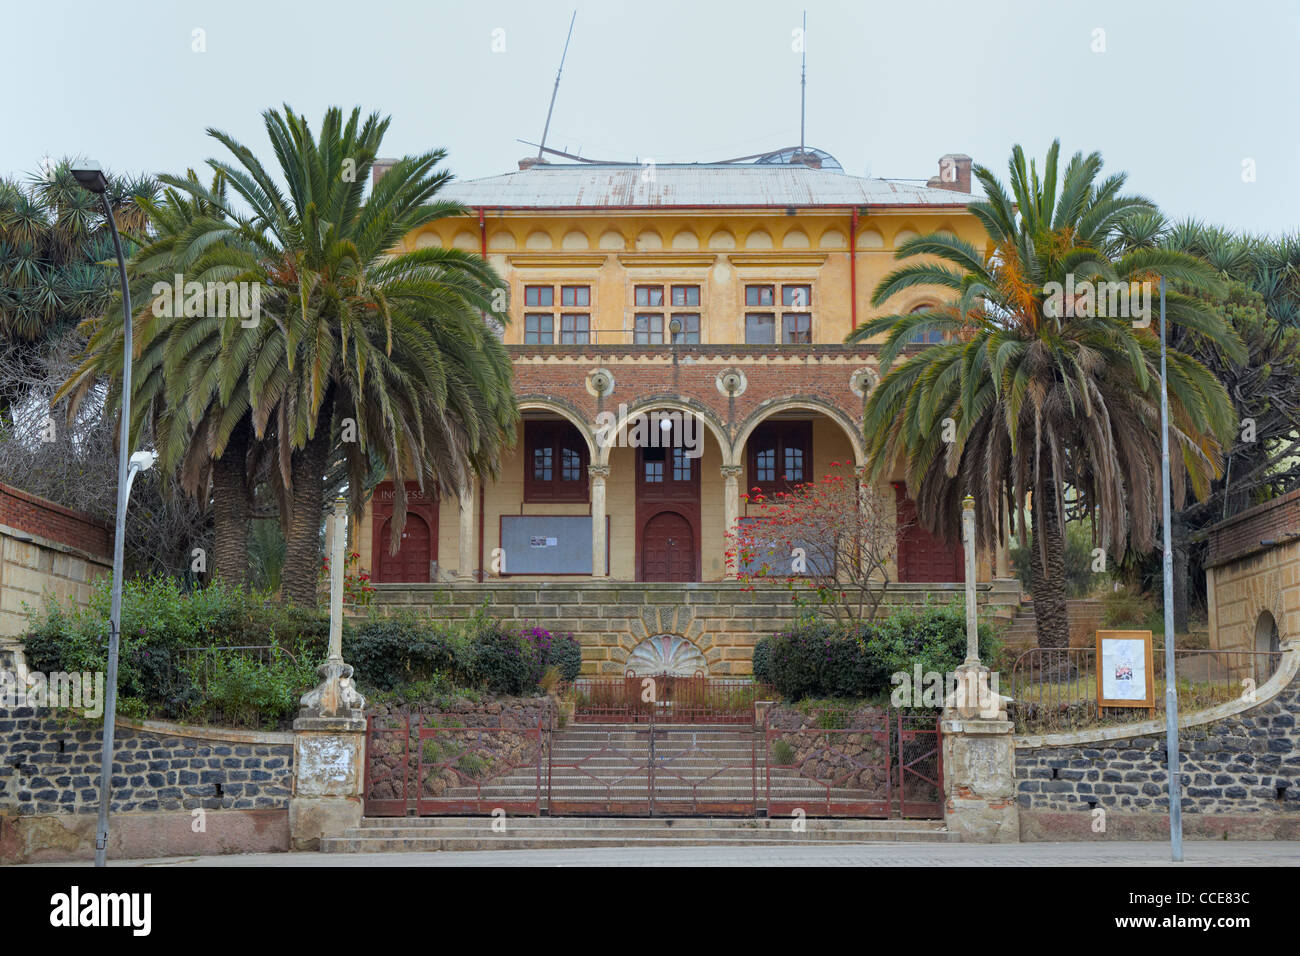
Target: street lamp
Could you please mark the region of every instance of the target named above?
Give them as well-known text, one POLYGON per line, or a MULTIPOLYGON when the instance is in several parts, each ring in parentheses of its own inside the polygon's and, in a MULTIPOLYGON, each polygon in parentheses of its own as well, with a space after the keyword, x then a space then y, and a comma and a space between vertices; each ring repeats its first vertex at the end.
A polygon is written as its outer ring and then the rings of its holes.
POLYGON ((98 162, 86 161, 71 170, 80 185, 99 196, 114 242, 123 302, 124 348, 113 574, 106 699, 105 703, 98 820, 95 847, 95 866, 102 867, 106 862, 109 805, 111 801, 111 775, 114 743, 118 661, 119 655, 126 509, 130 487, 137 473, 151 468, 157 458, 153 453, 145 451, 130 455, 129 448, 132 358, 132 314, 124 255, 113 212, 107 197, 107 179, 98 162))
POLYGON ((1180 761, 1178 734, 1178 709, 1175 667, 1173 600, 1173 574, 1171 536, 1171 488, 1167 375, 1166 322, 1166 287, 1163 275, 1160 279, 1161 432, 1162 454, 1163 601, 1165 641, 1166 719, 1166 735, 1171 857, 1174 862, 1183 861, 1180 761))

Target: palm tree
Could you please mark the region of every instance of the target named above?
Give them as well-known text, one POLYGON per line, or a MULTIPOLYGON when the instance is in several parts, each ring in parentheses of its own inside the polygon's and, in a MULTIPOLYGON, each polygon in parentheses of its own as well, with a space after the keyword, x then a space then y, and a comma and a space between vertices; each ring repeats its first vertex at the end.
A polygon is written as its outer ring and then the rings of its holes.
MULTIPOLYGON (((162 182, 199 198, 215 212, 192 222, 174 255, 201 268, 212 279, 256 283, 261 295, 258 322, 239 315, 221 320, 219 341, 206 329, 189 329, 163 363, 162 378, 173 397, 199 388, 201 409, 210 409, 214 462, 230 453, 224 444, 248 410, 253 442, 269 445, 286 541, 282 596, 299 604, 315 603, 326 474, 338 458, 345 464, 353 515, 362 509, 373 458, 380 459, 397 492, 391 548, 396 549, 405 515, 405 481, 436 485, 445 494, 458 494, 473 474, 493 475, 517 421, 508 355, 483 318, 503 282, 480 256, 438 247, 395 253, 405 235, 442 217, 467 214, 463 206, 436 198, 451 174, 438 168, 446 154, 439 149, 402 159, 365 195, 365 186, 389 120, 329 109, 317 139, 305 119, 288 107, 263 113, 285 190, 248 148, 217 129, 208 131, 234 158, 208 161, 250 213, 190 180, 162 176, 162 182), (220 343, 215 350, 187 362, 197 340, 220 343)), ((195 407, 185 412, 196 425, 195 407)))
MULTIPOLYGON (((34 356, 43 344, 89 316, 102 315, 118 285, 115 271, 107 266, 114 258, 114 249, 98 198, 82 188, 71 174, 71 162, 65 159, 30 177, 25 185, 0 179, 0 340, 18 348, 20 361, 34 356)), ((141 231, 147 216, 143 207, 156 193, 156 185, 150 177, 111 178, 108 195, 119 228, 129 236, 141 231)), ((0 414, 10 418, 14 404, 23 400, 19 393, 0 394, 0 414)))
MULTIPOLYGON (((865 406, 864 425, 873 480, 905 462, 907 485, 925 527, 948 540, 958 538, 962 497, 975 496, 977 544, 989 548, 1013 525, 1023 545, 1025 527, 1018 517, 1030 509, 1034 526, 1032 573, 1039 646, 1068 646, 1064 565, 1065 501, 1092 515, 1100 545, 1114 561, 1129 547, 1151 549, 1160 520, 1159 344, 1153 323, 1142 328, 1129 316, 1096 313, 1086 298, 1067 299, 1050 283, 1153 282, 1161 275, 1197 288, 1216 285, 1212 270, 1197 258, 1162 248, 1123 252, 1120 224, 1155 207, 1143 197, 1123 195, 1124 174, 1101 178, 1101 155, 1076 154, 1058 177, 1059 143, 1052 143, 1041 177, 1017 145, 1010 160, 1010 193, 986 167, 973 170, 987 197, 968 206, 988 235, 985 249, 944 232, 911 239, 900 246, 897 258, 934 257, 901 266, 881 281, 872 298, 878 306, 917 286, 936 286, 952 293, 949 303, 917 314, 880 316, 854 332, 851 341, 888 333, 879 357, 884 375, 865 406), (918 333, 938 330, 947 340, 896 361, 918 333)), ((1199 497, 1220 470, 1221 449, 1236 427, 1231 405, 1221 384, 1199 362, 1174 349, 1168 355, 1171 448, 1182 457, 1186 469, 1174 469, 1173 494, 1180 505, 1188 483, 1199 497)), ((1241 355, 1241 343, 1222 321, 1191 297, 1171 289, 1167 298, 1168 320, 1219 342, 1230 354, 1241 355)))
MULTIPOLYGON (((205 190, 192 170, 187 172, 184 189, 168 185, 160 200, 142 203, 151 223, 150 232, 128 266, 133 301, 140 304, 136 319, 131 436, 147 433, 155 437, 163 478, 176 478, 182 490, 212 510, 214 529, 213 575, 239 588, 247 584, 249 573, 247 538, 256 461, 247 388, 232 382, 223 392, 218 373, 229 366, 219 362, 229 323, 216 315, 185 315, 183 310, 155 309, 155 282, 171 289, 176 273, 200 282, 223 281, 227 257, 223 246, 193 244, 190 239, 217 226, 227 196, 224 176, 218 172, 205 190)), ((69 396, 69 415, 73 415, 94 386, 105 377, 109 378, 108 407, 120 407, 123 330, 120 299, 104 319, 85 322, 88 341, 82 362, 55 399, 69 396)))

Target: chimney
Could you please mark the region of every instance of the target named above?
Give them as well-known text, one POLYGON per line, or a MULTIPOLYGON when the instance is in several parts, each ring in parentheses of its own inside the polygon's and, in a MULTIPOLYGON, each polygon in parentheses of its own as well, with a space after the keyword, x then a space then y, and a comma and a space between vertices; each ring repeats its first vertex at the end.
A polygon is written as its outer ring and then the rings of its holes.
POLYGON ((376 158, 372 165, 372 189, 379 181, 399 160, 393 159, 388 159, 376 158))
POLYGON ((967 193, 971 193, 971 176, 972 158, 964 154, 946 154, 939 159, 939 175, 928 180, 927 187, 967 193))
POLYGON ((549 161, 543 158, 535 157, 526 157, 518 161, 518 166, 520 170, 526 170, 538 165, 548 164, 549 161))

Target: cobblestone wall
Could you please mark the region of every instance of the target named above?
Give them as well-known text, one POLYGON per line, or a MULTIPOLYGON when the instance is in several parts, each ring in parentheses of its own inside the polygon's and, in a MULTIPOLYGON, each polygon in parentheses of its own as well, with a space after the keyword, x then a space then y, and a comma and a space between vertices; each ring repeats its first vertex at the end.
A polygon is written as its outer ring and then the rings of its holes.
MULTIPOLYGON (((1275 812, 1300 815, 1300 736, 1295 723, 1300 710, 1300 677, 1295 679, 1273 699, 1229 717, 1198 726, 1182 728, 1179 733, 1184 814, 1252 814, 1275 812)), ((1096 807, 1127 812, 1165 813, 1168 809, 1166 748, 1163 733, 1063 746, 1035 747, 1016 746, 1017 798, 1022 809, 1033 811, 1089 811, 1096 807)))
MULTIPOLYGON (((118 726, 113 771, 113 812, 209 809, 286 809, 292 786, 293 745, 288 742, 266 742, 282 735, 252 734, 230 736, 247 740, 210 740, 118 726)), ((99 725, 39 716, 30 708, 19 708, 0 716, 0 741, 4 744, 0 764, 0 812, 15 812, 21 815, 97 812, 102 731, 99 725)))

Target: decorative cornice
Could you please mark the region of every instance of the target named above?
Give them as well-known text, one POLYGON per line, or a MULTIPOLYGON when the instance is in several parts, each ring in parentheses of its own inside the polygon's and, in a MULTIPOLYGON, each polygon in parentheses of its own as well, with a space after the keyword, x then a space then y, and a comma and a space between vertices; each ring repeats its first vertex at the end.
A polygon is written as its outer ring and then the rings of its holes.
POLYGON ((728 254, 729 262, 738 267, 758 267, 797 266, 810 267, 823 265, 828 258, 829 252, 813 251, 799 251, 771 250, 758 252, 737 252, 728 254))
POLYGON ((688 268, 693 267, 704 268, 713 265, 717 258, 717 253, 704 253, 673 251, 664 252, 622 253, 617 255, 620 263, 627 268, 688 268))
POLYGON ((559 253, 541 253, 507 254, 506 259, 510 266, 521 269, 534 268, 598 268, 604 265, 608 258, 607 254, 577 253, 557 252, 559 253))

